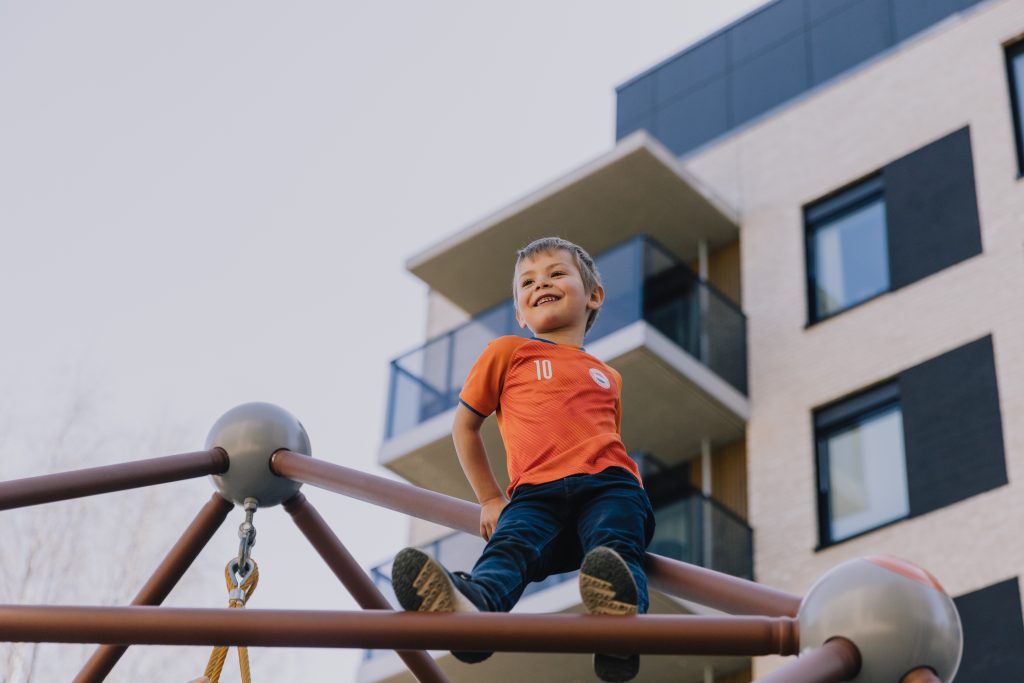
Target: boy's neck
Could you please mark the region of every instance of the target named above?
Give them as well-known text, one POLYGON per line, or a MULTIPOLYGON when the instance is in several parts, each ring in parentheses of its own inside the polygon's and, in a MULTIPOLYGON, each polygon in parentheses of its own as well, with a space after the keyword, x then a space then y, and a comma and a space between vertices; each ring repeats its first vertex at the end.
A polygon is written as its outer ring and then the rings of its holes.
POLYGON ((540 333, 534 333, 534 336, 539 339, 561 345, 566 345, 579 348, 583 346, 584 342, 584 332, 573 330, 559 330, 555 331, 540 333))

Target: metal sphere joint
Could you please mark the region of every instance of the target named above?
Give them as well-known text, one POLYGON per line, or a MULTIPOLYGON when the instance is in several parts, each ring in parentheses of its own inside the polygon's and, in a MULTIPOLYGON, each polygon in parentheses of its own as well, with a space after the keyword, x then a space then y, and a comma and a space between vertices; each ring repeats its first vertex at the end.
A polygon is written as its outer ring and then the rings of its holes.
POLYGON ((943 683, 951 683, 959 666, 963 644, 962 628, 955 605, 943 588, 929 573, 913 564, 891 556, 875 556, 848 561, 834 568, 819 579, 803 599, 798 613, 801 653, 819 647, 832 638, 842 637, 852 642, 860 651, 862 663, 860 672, 850 683, 895 683, 918 667, 930 667, 943 683))
POLYGON ((260 507, 269 507, 285 501, 297 493, 302 484, 272 473, 270 466, 271 456, 280 449, 307 455, 311 454, 310 442, 305 429, 297 419, 284 409, 269 403, 246 403, 231 409, 219 418, 212 427, 206 441, 206 449, 220 447, 227 452, 230 465, 226 473, 210 476, 222 496, 238 505, 244 505, 245 498, 256 498, 260 507))

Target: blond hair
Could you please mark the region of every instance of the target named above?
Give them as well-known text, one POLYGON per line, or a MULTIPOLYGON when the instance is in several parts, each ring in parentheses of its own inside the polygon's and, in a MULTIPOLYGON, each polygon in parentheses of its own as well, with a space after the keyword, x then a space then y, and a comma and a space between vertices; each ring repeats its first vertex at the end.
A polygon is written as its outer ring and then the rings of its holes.
MULTIPOLYGON (((580 274, 587 297, 602 285, 601 278, 593 259, 586 250, 574 243, 559 237, 545 237, 534 241, 517 251, 514 273, 517 272, 519 266, 522 261, 529 259, 540 253, 548 253, 559 250, 564 250, 570 254, 580 274)), ((585 329, 585 333, 589 331, 597 319, 600 308, 590 311, 585 329)), ((512 286, 513 298, 513 304, 517 307, 518 284, 514 275, 512 286)))

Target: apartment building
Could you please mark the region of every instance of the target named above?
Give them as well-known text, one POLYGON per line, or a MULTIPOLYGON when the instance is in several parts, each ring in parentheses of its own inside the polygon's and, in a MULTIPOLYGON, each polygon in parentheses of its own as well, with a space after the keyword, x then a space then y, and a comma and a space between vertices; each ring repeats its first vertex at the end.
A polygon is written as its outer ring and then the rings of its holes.
MULTIPOLYGON (((471 499, 450 443, 449 430, 459 388, 478 352, 495 336, 520 333, 512 318, 507 281, 515 248, 552 233, 583 244, 597 259, 610 297, 586 347, 623 375, 623 439, 640 464, 659 519, 652 551, 802 594, 828 569, 852 557, 881 554, 901 556, 928 568, 957 600, 966 636, 958 682, 1024 680, 1024 635, 1020 583, 1024 567, 1024 423, 1024 238, 1024 0, 775 0, 618 87, 617 140, 607 153, 408 260, 408 269, 430 286, 428 342, 392 362, 388 419, 379 462, 414 484, 471 499)), ((473 668, 437 653, 452 680, 593 681, 586 656, 500 654, 473 668)), ((645 657, 639 681, 746 682, 785 663, 783 659, 645 657)), ((483 542, 412 520, 410 537, 454 569, 468 569, 483 542)), ((581 611, 571 574, 534 586, 519 606, 524 611, 581 611)), ((368 653, 359 677, 369 683, 413 680, 390 653, 368 653)), ((705 613, 702 606, 656 595, 652 612, 705 613)), ((501 440, 491 419, 483 433, 497 473, 503 471, 501 440)), ((388 566, 373 570, 386 589, 388 566)))

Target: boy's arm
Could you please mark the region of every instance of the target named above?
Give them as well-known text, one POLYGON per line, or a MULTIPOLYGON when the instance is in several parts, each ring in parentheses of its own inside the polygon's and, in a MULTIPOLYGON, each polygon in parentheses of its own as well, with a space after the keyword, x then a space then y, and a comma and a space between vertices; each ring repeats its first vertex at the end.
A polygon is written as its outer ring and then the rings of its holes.
POLYGON ((498 518, 507 501, 492 472, 480 432, 484 418, 470 410, 460 403, 456 408, 452 432, 453 439, 460 464, 481 505, 480 535, 488 541, 496 526, 498 518))

